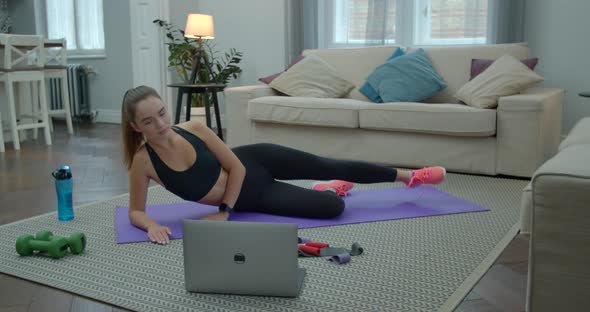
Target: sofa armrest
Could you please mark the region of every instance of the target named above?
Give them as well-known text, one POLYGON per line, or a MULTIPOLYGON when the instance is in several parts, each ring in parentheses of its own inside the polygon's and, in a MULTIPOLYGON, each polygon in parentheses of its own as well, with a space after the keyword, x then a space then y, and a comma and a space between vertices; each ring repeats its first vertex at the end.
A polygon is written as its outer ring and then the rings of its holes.
POLYGON ((562 115, 564 96, 564 90, 556 88, 534 88, 517 95, 500 97, 497 110, 497 173, 516 176, 531 177, 537 168, 556 153, 561 139, 562 115))
POLYGON ((250 86, 244 86, 225 88, 224 93, 226 114, 227 144, 232 147, 251 143, 251 132, 252 124, 247 115, 248 107, 248 102, 252 99, 260 97, 279 95, 274 90, 266 85, 254 85, 250 86))
POLYGON ((590 199, 590 167, 586 165, 590 156, 590 145, 570 146, 561 151, 537 170, 532 180, 533 200, 533 217, 530 248, 527 311, 577 311, 590 305, 590 246, 590 210, 588 206, 590 199))

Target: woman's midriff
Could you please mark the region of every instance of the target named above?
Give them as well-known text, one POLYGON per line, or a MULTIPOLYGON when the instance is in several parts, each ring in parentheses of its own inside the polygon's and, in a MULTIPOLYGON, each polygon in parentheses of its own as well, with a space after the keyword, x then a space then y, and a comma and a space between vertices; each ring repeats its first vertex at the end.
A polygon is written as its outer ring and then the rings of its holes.
POLYGON ((204 204, 213 205, 217 205, 221 204, 221 202, 225 193, 228 178, 228 174, 226 170, 222 167, 218 178, 216 182, 209 192, 202 198, 197 202, 204 204))
MULTIPOLYGON (((209 205, 217 205, 221 204, 225 191, 228 178, 228 172, 222 167, 221 167, 219 176, 216 182, 209 192, 197 202, 209 205)), ((162 186, 164 185, 159 178, 152 164, 150 162, 148 170, 148 176, 157 183, 162 186)))

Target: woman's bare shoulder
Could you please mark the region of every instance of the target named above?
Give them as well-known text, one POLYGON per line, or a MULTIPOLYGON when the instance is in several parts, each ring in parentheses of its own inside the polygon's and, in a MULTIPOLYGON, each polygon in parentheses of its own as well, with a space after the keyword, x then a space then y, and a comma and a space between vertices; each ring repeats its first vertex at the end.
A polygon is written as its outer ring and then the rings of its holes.
POLYGON ((140 147, 134 155, 132 165, 129 171, 133 171, 135 173, 141 173, 147 175, 148 175, 149 163, 150 161, 148 153, 146 148, 145 145, 141 145, 140 147))
POLYGON ((190 132, 198 136, 202 131, 205 126, 204 124, 196 120, 192 120, 177 124, 174 126, 181 128, 190 132))

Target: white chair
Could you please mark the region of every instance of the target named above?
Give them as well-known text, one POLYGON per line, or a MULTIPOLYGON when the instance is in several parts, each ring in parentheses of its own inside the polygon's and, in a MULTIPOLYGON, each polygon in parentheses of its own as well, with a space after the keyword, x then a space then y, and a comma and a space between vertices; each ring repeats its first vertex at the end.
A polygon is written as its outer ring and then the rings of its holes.
MULTIPOLYGON (((53 131, 52 116, 64 116, 69 134, 73 134, 73 129, 71 115, 71 111, 69 99, 69 91, 67 73, 67 47, 65 39, 46 39, 44 44, 45 50, 45 59, 44 74, 46 79, 56 78, 61 80, 61 85, 62 107, 57 109, 48 108, 49 122, 50 130, 53 131)), ((35 128, 34 133, 36 139, 36 130, 35 128)), ((34 96, 36 90, 33 88, 34 96)))
MULTIPOLYGON (((42 36, 24 35, 0 34, 0 48, 4 53, 3 62, 0 66, 0 81, 4 82, 9 111, 9 122, 12 134, 14 149, 19 151, 20 147, 19 130, 44 128, 45 140, 47 145, 51 145, 51 135, 48 122, 47 100, 45 96, 39 97, 40 112, 36 112, 29 116, 22 114, 18 114, 21 120, 20 124, 18 123, 17 112, 14 89, 14 83, 25 82, 37 85, 41 94, 46 94, 46 88, 43 67, 45 64, 45 52, 43 46, 44 41, 42 36), (33 122, 28 124, 22 123, 23 117, 33 118, 33 122), (32 64, 30 60, 35 60, 32 64)), ((34 100, 31 107, 37 107, 34 100)))

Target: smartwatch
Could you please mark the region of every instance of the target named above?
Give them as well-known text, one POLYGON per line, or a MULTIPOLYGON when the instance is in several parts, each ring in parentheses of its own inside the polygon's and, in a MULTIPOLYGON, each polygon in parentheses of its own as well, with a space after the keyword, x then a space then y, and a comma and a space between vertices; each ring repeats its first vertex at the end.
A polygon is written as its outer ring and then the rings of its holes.
POLYGON ((219 204, 219 211, 222 212, 227 212, 231 214, 233 212, 233 208, 224 203, 223 202, 220 206, 219 204))

